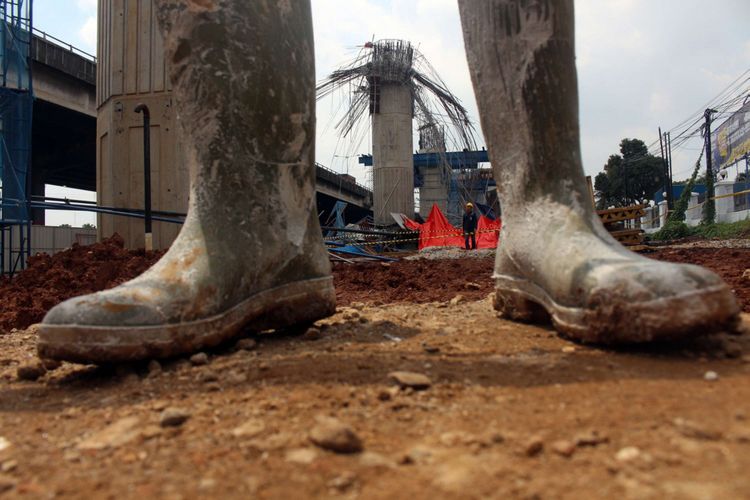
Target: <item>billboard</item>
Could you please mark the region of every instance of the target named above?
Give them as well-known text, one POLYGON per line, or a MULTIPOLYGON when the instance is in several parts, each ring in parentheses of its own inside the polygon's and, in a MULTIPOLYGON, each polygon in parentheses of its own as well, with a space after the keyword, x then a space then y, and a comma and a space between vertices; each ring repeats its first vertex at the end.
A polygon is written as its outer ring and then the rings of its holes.
POLYGON ((712 147, 713 167, 715 171, 725 168, 733 164, 750 152, 750 102, 748 102, 728 119, 719 126, 712 134, 712 147))

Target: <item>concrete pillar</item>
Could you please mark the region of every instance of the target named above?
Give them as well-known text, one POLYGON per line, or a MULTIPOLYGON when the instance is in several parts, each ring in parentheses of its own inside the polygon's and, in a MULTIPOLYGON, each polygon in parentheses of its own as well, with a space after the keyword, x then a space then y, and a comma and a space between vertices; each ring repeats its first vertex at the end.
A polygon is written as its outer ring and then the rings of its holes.
MULTIPOLYGON (((143 210, 144 191, 143 184, 143 117, 133 111, 140 102, 151 108, 151 156, 152 210, 186 212, 189 188, 189 176, 187 167, 181 157, 176 137, 176 116, 173 108, 167 66, 164 56, 163 43, 156 21, 152 0, 99 0, 98 15, 97 122, 97 200, 100 205, 143 210)), ((116 232, 123 237, 128 248, 144 247, 143 219, 98 215, 98 237, 106 237, 116 232)), ((154 248, 167 248, 179 232, 180 225, 155 221, 153 229, 154 248)))
POLYGON ((390 213, 402 213, 409 217, 414 216, 414 182, 413 177, 412 98, 409 86, 391 83, 380 86, 379 113, 372 114, 373 154, 373 207, 375 223, 379 225, 390 225, 394 223, 390 213))
MULTIPOLYGON (((734 196, 726 196, 726 197, 715 199, 716 214, 717 216, 734 212, 734 196)), ((733 194, 733 188, 734 182, 729 180, 723 180, 715 183, 715 196, 720 197, 718 196, 733 194)))
POLYGON ((664 227, 666 224, 668 216, 668 205, 667 201, 661 201, 663 202, 659 202, 658 207, 659 205, 659 211, 660 227, 664 227))
POLYGON ((422 217, 427 217, 434 204, 437 204, 440 210, 447 215, 448 203, 448 184, 444 178, 443 169, 440 167, 424 167, 421 169, 423 184, 419 189, 420 199, 420 207, 419 212, 422 217))

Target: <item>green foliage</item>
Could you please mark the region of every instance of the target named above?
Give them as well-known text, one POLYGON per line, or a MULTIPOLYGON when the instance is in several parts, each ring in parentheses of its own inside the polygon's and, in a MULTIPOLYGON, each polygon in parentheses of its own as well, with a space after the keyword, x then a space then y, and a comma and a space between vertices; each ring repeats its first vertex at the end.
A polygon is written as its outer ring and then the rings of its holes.
POLYGON ((594 186, 598 200, 597 208, 602 209, 612 206, 627 206, 646 202, 652 199, 654 192, 664 187, 664 165, 661 159, 650 154, 645 143, 639 139, 625 139, 620 142, 620 155, 611 155, 604 167, 604 171, 597 174, 594 180, 594 186))
POLYGON ((57 227, 65 228, 69 228, 72 226, 69 224, 65 223, 60 225, 57 227))
POLYGON ((750 237, 750 219, 731 223, 699 224, 698 226, 692 227, 680 221, 668 221, 666 225, 659 231, 650 235, 649 239, 657 241, 675 240, 693 236, 708 239, 729 239, 746 238, 750 237))
POLYGON ((697 178, 700 168, 701 161, 703 154, 702 152, 696 163, 692 174, 689 180, 688 179, 680 197, 674 205, 674 210, 669 215, 669 222, 673 222, 684 221, 685 217, 685 213, 688 207, 693 188, 697 182, 697 178))
POLYGON ((96 226, 93 224, 90 223, 86 223, 82 225, 83 230, 84 229, 96 229, 96 226))

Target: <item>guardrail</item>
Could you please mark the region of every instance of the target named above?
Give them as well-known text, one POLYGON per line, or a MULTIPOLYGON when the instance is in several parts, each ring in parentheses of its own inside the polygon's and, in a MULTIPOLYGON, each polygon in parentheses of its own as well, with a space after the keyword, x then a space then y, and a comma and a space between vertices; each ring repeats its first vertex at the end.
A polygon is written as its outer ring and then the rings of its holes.
POLYGON ((82 57, 86 58, 95 63, 97 63, 97 57, 62 40, 36 28, 32 28, 33 34, 43 40, 48 41, 82 57))
POLYGON ((338 184, 339 188, 344 187, 362 196, 372 196, 372 191, 368 188, 356 182, 353 182, 344 178, 338 173, 316 162, 316 177, 320 177, 333 184, 338 184))

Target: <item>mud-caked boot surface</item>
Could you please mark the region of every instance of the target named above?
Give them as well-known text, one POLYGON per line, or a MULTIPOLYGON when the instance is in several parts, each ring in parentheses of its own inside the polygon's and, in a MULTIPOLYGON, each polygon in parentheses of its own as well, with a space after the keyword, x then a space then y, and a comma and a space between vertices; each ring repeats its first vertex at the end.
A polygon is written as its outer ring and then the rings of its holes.
POLYGON ((577 82, 574 60, 573 0, 527 2, 519 0, 460 0, 460 10, 469 65, 485 135, 502 206, 503 220, 495 267, 496 291, 495 307, 512 320, 534 321, 550 316, 558 332, 580 341, 613 344, 685 338, 731 327, 736 321, 740 310, 730 289, 717 275, 699 266, 670 264, 650 260, 625 249, 608 234, 591 205, 580 158, 577 82))
POLYGON ((180 127, 179 134, 191 170, 191 189, 188 215, 180 234, 163 258, 141 276, 113 289, 69 300, 51 309, 40 327, 38 349, 41 357, 95 363, 165 357, 192 352, 228 340, 246 326, 261 330, 312 322, 335 312, 335 299, 329 263, 316 214, 314 181, 315 93, 312 26, 309 3, 301 0, 282 5, 226 0, 159 0, 155 2, 164 36, 180 127))

